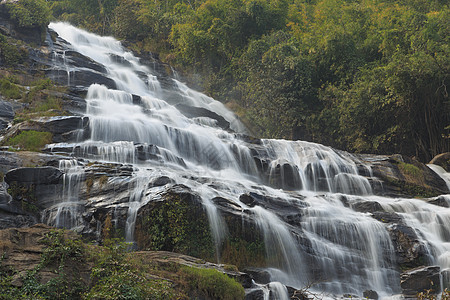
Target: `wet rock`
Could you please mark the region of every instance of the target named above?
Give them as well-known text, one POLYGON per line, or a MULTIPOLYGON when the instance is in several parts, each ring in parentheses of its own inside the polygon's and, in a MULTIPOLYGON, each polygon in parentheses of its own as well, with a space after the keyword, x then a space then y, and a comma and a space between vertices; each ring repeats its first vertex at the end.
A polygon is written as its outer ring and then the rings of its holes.
POLYGON ((242 270, 244 272, 250 275, 253 280, 257 283, 264 284, 266 284, 270 282, 271 276, 269 272, 266 269, 253 267, 248 267, 242 270))
POLYGON ((276 165, 270 172, 269 182, 273 186, 277 188, 281 188, 291 190, 300 190, 303 185, 299 175, 298 167, 287 162, 283 162, 276 165))
POLYGON ((428 163, 433 164, 440 166, 445 170, 448 172, 450 172, 450 152, 445 152, 447 153, 443 153, 436 156, 428 163))
POLYGON ((447 196, 443 195, 435 198, 429 199, 426 201, 431 204, 443 207, 449 208, 450 206, 450 196, 447 196))
POLYGON ((401 269, 405 269, 417 267, 425 264, 428 261, 426 247, 420 242, 414 230, 406 225, 398 224, 394 224, 387 227, 390 234, 395 251, 398 263, 401 269))
POLYGON ((161 153, 159 149, 156 145, 152 145, 140 144, 135 146, 137 151, 136 153, 139 160, 144 161, 151 159, 152 160, 161 160, 161 153))
POLYGON ((397 213, 391 212, 373 212, 371 216, 381 222, 386 223, 400 223, 402 222, 402 218, 397 213))
POLYGON ((264 300, 266 299, 265 292, 260 288, 256 288, 258 289, 252 289, 248 291, 247 292, 245 296, 245 300, 264 300))
POLYGON ((156 187, 163 186, 169 184, 175 183, 175 181, 170 178, 166 176, 161 176, 156 178, 149 183, 149 187, 156 187))
POLYGON ((78 86, 82 87, 86 90, 90 85, 95 84, 105 85, 107 87, 111 89, 116 89, 117 87, 116 83, 113 80, 101 73, 96 71, 86 70, 74 70, 69 73, 64 70, 47 70, 46 74, 50 79, 56 83, 61 85, 78 86))
POLYGON ((240 194, 239 200, 243 203, 250 207, 254 207, 256 204, 256 202, 254 198, 248 194, 242 194, 241 196, 240 194))
POLYGON ((221 116, 216 113, 211 111, 204 108, 191 106, 180 103, 176 105, 176 107, 182 114, 189 118, 206 117, 217 121, 217 126, 221 127, 223 129, 228 130, 231 124, 227 121, 221 116))
POLYGON ((427 267, 422 267, 407 271, 401 274, 401 286, 403 294, 406 298, 411 297, 416 298, 418 293, 428 291, 426 290, 431 290, 431 294, 436 294, 440 292, 440 266, 429 266, 427 267))
POLYGON ((358 212, 372 212, 383 211, 383 209, 381 205, 377 202, 371 201, 365 201, 361 202, 358 202, 351 205, 352 209, 358 212))
POLYGON ((379 178, 382 182, 383 191, 375 191, 385 196, 400 197, 421 197, 423 198, 441 195, 449 192, 444 181, 435 173, 425 165, 414 159, 400 155, 394 155, 388 156, 384 155, 359 155, 358 157, 366 161, 371 166, 374 176, 379 178), (414 174, 409 174, 408 169, 414 169, 414 174))
POLYGON ((44 167, 28 168, 20 168, 14 169, 8 172, 5 177, 5 181, 9 184, 16 182, 26 184, 44 184, 59 183, 63 173, 59 169, 52 167, 44 167))
POLYGON ((1 100, 1 96, 0 98, 0 130, 3 129, 7 127, 9 122, 11 122, 14 118, 15 114, 12 105, 8 102, 1 100))
POLYGON ((378 300, 379 297, 377 292, 372 290, 367 290, 363 292, 363 297, 367 299, 371 299, 378 300))

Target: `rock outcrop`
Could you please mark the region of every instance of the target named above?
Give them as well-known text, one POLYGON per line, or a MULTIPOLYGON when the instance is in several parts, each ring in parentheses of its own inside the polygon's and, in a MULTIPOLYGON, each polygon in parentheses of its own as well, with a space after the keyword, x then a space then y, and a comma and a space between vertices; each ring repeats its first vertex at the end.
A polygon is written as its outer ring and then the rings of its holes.
POLYGON ((422 267, 411 270, 401 274, 401 286, 403 291, 403 295, 407 298, 412 298, 416 299, 417 295, 424 292, 430 291, 431 295, 440 293, 440 270, 439 266, 429 266, 427 267, 422 267))

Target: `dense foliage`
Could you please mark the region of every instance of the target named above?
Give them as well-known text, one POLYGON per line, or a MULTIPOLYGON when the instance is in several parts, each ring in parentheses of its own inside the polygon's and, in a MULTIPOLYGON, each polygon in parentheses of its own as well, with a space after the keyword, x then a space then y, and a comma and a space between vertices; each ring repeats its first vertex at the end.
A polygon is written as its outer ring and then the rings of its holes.
POLYGON ((13 20, 15 20, 19 26, 24 28, 31 27, 43 27, 47 26, 50 18, 51 13, 50 9, 45 0, 19 0, 21 1, 7 3, 8 10, 13 20))
POLYGON ((89 29, 134 41, 139 50, 159 52, 162 59, 179 66, 191 74, 200 73, 205 92, 225 102, 234 109, 256 134, 263 137, 311 140, 351 151, 387 153, 396 152, 417 156, 426 161, 438 153, 450 150, 450 106, 447 87, 449 82, 450 11, 446 0, 197 0, 59 0, 52 3, 53 12, 56 18, 68 20, 89 29))

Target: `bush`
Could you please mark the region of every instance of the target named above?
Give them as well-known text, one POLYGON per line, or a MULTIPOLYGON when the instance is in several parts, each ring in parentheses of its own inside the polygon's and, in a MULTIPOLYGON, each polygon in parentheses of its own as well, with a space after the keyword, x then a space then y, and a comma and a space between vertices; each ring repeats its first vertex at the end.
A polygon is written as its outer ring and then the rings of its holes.
POLYGON ((180 269, 181 275, 185 278, 189 285, 189 290, 196 294, 198 293, 200 298, 203 296, 209 299, 223 299, 225 300, 244 299, 245 293, 244 288, 238 282, 224 274, 214 269, 202 269, 184 266, 180 269))
POLYGON ((23 0, 13 3, 8 3, 7 6, 12 19, 16 21, 20 27, 44 27, 48 25, 50 18, 51 13, 50 9, 45 0, 23 0))
POLYGON ((1 79, 0 80, 0 93, 5 97, 13 99, 17 99, 21 98, 22 94, 20 87, 13 83, 7 78, 3 78, 1 79))
POLYGON ((21 150, 34 151, 38 151, 42 149, 45 145, 51 143, 52 139, 52 134, 48 132, 40 132, 31 130, 29 131, 24 131, 14 137, 9 139, 6 143, 7 145, 19 148, 21 150))
POLYGON ((94 258, 96 261, 91 273, 91 278, 95 285, 86 293, 83 295, 83 299, 153 299, 157 300, 170 299, 174 298, 170 282, 163 280, 158 280, 148 279, 142 274, 132 265, 127 263, 125 259, 126 251, 129 245, 116 239, 105 240, 105 245, 101 252, 95 254, 94 258))
POLYGON ((6 65, 13 66, 23 62, 27 56, 28 54, 27 50, 23 47, 18 46, 11 43, 4 35, 0 34, 0 58, 2 63, 6 65))

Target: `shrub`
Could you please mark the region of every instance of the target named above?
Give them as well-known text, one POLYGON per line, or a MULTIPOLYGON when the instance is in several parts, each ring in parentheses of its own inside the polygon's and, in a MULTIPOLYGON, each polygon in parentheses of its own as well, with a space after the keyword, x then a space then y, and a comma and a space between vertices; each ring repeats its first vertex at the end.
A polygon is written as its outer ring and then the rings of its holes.
POLYGON ((20 89, 19 86, 13 83, 7 78, 3 78, 1 79, 0 80, 0 93, 4 96, 8 98, 14 99, 18 99, 22 97, 22 94, 20 89))
POLYGON ((52 134, 48 132, 40 132, 31 130, 29 131, 24 131, 14 137, 9 139, 6 143, 7 145, 19 148, 21 150, 34 151, 38 151, 42 149, 45 145, 51 143, 52 139, 52 134))
POLYGON ((424 175, 422 170, 416 166, 412 164, 400 162, 398 166, 400 170, 407 180, 418 184, 423 184, 424 182, 424 175))
POLYGON ((13 66, 23 62, 27 56, 28 52, 25 47, 22 47, 12 44, 4 35, 0 34, 0 56, 1 62, 5 64, 6 65, 13 66))
POLYGON ((204 297, 211 299, 221 299, 225 300, 244 299, 245 293, 244 288, 237 281, 218 271, 213 269, 202 269, 184 266, 179 270, 189 286, 189 290, 201 298, 204 297))
POLYGON ((15 20, 20 27, 44 27, 48 25, 50 18, 51 13, 50 9, 45 0, 23 0, 13 3, 8 3, 7 6, 12 19, 15 20))

